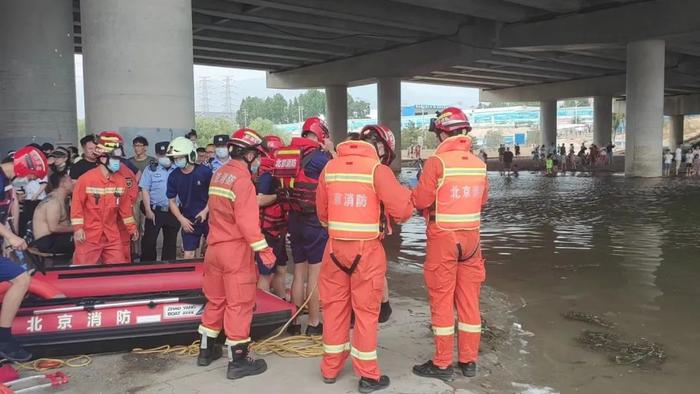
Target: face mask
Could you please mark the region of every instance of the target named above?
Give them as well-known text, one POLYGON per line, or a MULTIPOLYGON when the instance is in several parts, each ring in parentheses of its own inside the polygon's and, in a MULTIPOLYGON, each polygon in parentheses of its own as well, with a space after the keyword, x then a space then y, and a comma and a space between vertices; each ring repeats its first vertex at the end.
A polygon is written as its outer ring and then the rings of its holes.
POLYGON ((17 177, 12 180, 12 185, 15 189, 19 189, 24 187, 28 184, 29 180, 25 177, 17 177))
POLYGON ((65 169, 66 165, 65 161, 64 163, 55 163, 54 166, 57 171, 63 171, 65 169))
POLYGON ((116 172, 119 171, 121 165, 121 161, 118 159, 110 158, 107 166, 108 170, 112 172, 116 172))
POLYGON ((250 168, 251 174, 255 175, 258 174, 259 166, 259 162, 256 160, 255 162, 251 163, 250 168))
POLYGON ((168 168, 172 165, 172 161, 167 157, 161 157, 159 158, 158 159, 158 163, 162 166, 166 168, 168 168))
POLYGON ((178 158, 180 159, 176 159, 174 162, 176 166, 177 167, 181 169, 186 167, 187 165, 187 159, 185 158, 178 158))
POLYGON ((230 156, 227 148, 225 147, 216 147, 215 149, 215 153, 218 158, 220 159, 224 159, 230 156))

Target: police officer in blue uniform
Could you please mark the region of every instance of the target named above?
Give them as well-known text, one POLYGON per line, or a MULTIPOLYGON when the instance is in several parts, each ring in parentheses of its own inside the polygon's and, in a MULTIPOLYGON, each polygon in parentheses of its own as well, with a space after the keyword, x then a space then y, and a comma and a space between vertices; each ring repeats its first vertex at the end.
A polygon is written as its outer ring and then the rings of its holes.
POLYGON ((214 173, 221 167, 227 163, 230 159, 229 153, 227 145, 228 145, 229 137, 228 135, 216 135, 213 140, 215 147, 215 155, 211 162, 211 168, 214 173))
POLYGON ((165 155, 170 142, 158 142, 155 146, 157 161, 152 161, 144 171, 139 182, 145 211, 145 229, 142 241, 142 261, 157 261, 156 245, 159 232, 163 230, 163 242, 161 254, 161 260, 176 260, 176 247, 177 235, 180 228, 179 222, 169 210, 166 193, 168 176, 174 169, 171 159, 165 155))

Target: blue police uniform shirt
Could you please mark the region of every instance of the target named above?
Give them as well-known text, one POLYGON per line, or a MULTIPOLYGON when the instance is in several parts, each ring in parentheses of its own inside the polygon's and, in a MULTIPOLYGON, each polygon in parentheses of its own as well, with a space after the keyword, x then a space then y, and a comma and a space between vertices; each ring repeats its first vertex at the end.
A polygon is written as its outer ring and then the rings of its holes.
POLYGON ((220 168, 226 164, 227 164, 230 159, 229 160, 225 162, 221 161, 218 157, 215 157, 211 162, 211 166, 212 172, 215 172, 220 168))
POLYGON ((275 194, 280 186, 280 183, 278 179, 274 178, 272 174, 268 172, 262 174, 257 178, 255 183, 256 189, 256 194, 270 195, 275 194))
POLYGON ((185 174, 178 168, 171 172, 168 178, 166 196, 168 199, 179 198, 179 204, 181 213, 187 218, 191 220, 206 207, 208 200, 208 190, 212 175, 212 170, 202 165, 195 164, 194 169, 189 174, 185 174))
POLYGON ((175 167, 166 168, 159 164, 154 171, 150 165, 146 167, 139 182, 139 187, 143 190, 148 190, 150 197, 150 202, 151 206, 168 207, 168 199, 166 194, 167 190, 168 175, 174 171, 175 167))

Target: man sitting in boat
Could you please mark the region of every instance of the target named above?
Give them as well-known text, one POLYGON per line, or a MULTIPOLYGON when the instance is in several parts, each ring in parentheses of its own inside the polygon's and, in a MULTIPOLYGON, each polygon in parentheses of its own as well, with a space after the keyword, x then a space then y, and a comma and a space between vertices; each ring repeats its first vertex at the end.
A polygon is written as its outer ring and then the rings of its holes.
POLYGON ((50 192, 47 197, 39 204, 34 213, 32 222, 35 241, 31 244, 43 253, 49 253, 57 255, 72 255, 74 250, 73 237, 73 229, 70 223, 69 210, 67 204, 73 189, 73 183, 68 175, 65 173, 53 173, 49 176, 48 181, 50 192))

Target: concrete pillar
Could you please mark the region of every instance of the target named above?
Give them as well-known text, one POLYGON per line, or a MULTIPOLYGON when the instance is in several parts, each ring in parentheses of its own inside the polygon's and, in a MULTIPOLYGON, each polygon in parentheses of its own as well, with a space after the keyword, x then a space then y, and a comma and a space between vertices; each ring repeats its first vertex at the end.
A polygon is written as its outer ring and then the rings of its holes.
POLYGON ((612 132, 612 96, 596 96, 594 99, 594 123, 593 128, 594 130, 593 143, 600 147, 601 146, 605 146, 611 142, 612 132))
POLYGON ((194 98, 191 0, 122 0, 118 1, 82 0, 80 4, 81 8, 82 44, 87 131, 116 130, 123 128, 170 128, 189 129, 194 127, 194 98))
POLYGON ((626 81, 627 97, 625 159, 625 172, 626 176, 649 177, 656 177, 661 176, 662 166, 662 138, 664 91, 665 42, 661 40, 633 41, 627 45, 627 74, 626 81))
POLYGON ((670 126, 670 149, 675 150, 679 146, 683 144, 684 138, 684 115, 671 115, 670 118, 671 121, 670 126))
POLYGON ((2 0, 0 4, 0 147, 2 156, 9 150, 32 142, 45 143, 77 144, 76 103, 74 69, 73 4, 72 0, 24 0, 20 1, 2 0))
POLYGON ((556 146, 557 134, 557 100, 546 100, 540 102, 540 125, 542 137, 541 143, 548 149, 553 142, 556 146))
POLYGON ((378 119, 378 123, 387 127, 392 131, 395 137, 396 149, 396 157, 391 166, 395 171, 400 171, 401 167, 401 82, 400 78, 387 78, 379 78, 377 85, 378 119))
POLYGON ((330 129, 331 137, 334 143, 337 144, 346 140, 348 131, 347 91, 347 87, 344 85, 335 85, 326 87, 326 108, 327 122, 330 129))

